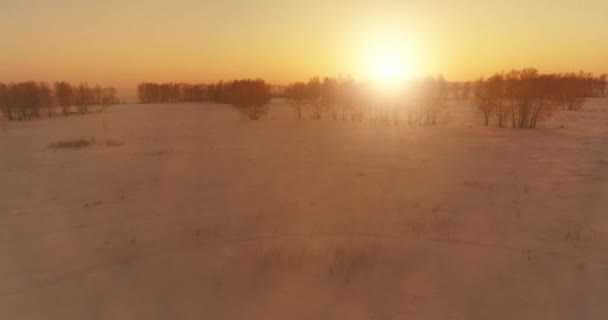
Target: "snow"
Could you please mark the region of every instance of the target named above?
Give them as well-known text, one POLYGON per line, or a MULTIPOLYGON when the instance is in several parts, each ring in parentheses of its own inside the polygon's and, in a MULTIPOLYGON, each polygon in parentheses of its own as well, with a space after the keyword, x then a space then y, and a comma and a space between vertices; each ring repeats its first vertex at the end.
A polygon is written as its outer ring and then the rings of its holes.
POLYGON ((268 119, 249 122, 229 106, 207 104, 125 105, 112 107, 105 113, 17 122, 0 121, 0 319, 608 319, 608 213, 608 99, 593 99, 580 111, 561 112, 537 130, 518 130, 483 127, 468 103, 453 103, 440 127, 415 127, 328 120, 299 120, 283 101, 273 100, 268 119), (95 138, 95 146, 78 149, 49 148, 56 141, 95 138), (105 145, 108 140, 125 143, 105 145))

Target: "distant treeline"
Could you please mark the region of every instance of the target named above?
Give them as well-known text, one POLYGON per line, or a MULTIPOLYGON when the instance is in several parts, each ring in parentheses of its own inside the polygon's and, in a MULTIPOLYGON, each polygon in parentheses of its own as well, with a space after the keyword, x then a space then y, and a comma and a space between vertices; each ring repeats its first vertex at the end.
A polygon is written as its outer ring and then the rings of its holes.
POLYGON ((493 118, 499 127, 528 128, 535 128, 539 120, 545 119, 551 116, 553 112, 559 109, 568 110, 581 109, 587 97, 595 97, 606 96, 608 89, 608 75, 603 75, 596 77, 589 73, 541 74, 537 69, 529 68, 521 70, 516 70, 506 73, 498 73, 486 79, 481 78, 474 85, 474 94, 477 106, 483 117, 485 125, 489 125, 493 118))
POLYGON ((61 114, 68 115, 73 112, 71 107, 74 107, 78 113, 85 114, 89 112, 89 107, 93 106, 97 112, 102 112, 107 106, 119 103, 116 89, 111 87, 102 87, 98 85, 91 87, 85 83, 74 86, 66 82, 55 82, 52 87, 47 84, 48 83, 30 81, 26 82, 5 84, 0 82, 0 110, 10 120, 28 120, 36 117, 40 117, 44 110, 49 117, 56 115, 56 109, 60 108, 61 114))
POLYGON ((410 125, 436 125, 447 112, 447 99, 468 100, 473 95, 476 105, 483 117, 485 125, 489 125, 493 118, 499 127, 528 128, 535 128, 539 122, 550 117, 556 109, 575 110, 582 108, 586 98, 607 96, 608 92, 608 75, 595 76, 586 72, 559 74, 540 74, 537 69, 529 68, 505 73, 498 73, 487 79, 482 78, 475 82, 449 83, 441 77, 423 79, 411 81, 401 88, 389 99, 376 99, 377 95, 370 84, 357 82, 351 78, 314 78, 306 82, 296 82, 287 87, 284 94, 296 111, 298 119, 309 117, 316 120, 328 117, 338 120, 349 120, 360 121, 364 119, 396 124, 405 121, 410 125))
POLYGON ((138 102, 147 104, 152 103, 164 103, 187 102, 199 102, 207 100, 207 86, 203 84, 170 83, 157 83, 143 82, 138 85, 137 90, 138 102))
POLYGON ((448 115, 448 100, 467 100, 474 98, 475 103, 487 126, 494 118, 499 127, 535 128, 538 122, 549 117, 557 109, 575 110, 581 108, 586 98, 608 95, 608 75, 595 76, 589 73, 543 74, 532 68, 503 73, 498 73, 487 79, 482 78, 474 82, 448 82, 442 76, 413 80, 398 88, 394 88, 389 95, 373 83, 357 81, 350 77, 337 77, 313 78, 306 82, 297 82, 289 85, 282 90, 271 86, 261 79, 246 79, 206 84, 140 83, 137 90, 140 103, 196 102, 201 101, 230 104, 252 119, 259 119, 267 113, 267 104, 273 96, 285 97, 294 108, 298 119, 308 118, 316 120, 327 118, 357 121, 367 120, 394 124, 405 123, 412 125, 435 125, 448 115))
POLYGON ((311 79, 307 82, 297 82, 290 85, 286 88, 284 95, 295 109, 298 119, 303 119, 307 114, 311 119, 319 120, 325 117, 330 117, 335 120, 344 120, 361 121, 365 119, 394 124, 404 121, 411 125, 433 125, 437 124, 447 105, 449 90, 448 84, 442 76, 415 81, 411 81, 406 87, 394 89, 390 99, 384 99, 382 93, 378 94, 378 88, 371 83, 357 82, 352 78, 348 77, 332 78, 334 77, 326 77, 322 80, 317 77, 311 79))

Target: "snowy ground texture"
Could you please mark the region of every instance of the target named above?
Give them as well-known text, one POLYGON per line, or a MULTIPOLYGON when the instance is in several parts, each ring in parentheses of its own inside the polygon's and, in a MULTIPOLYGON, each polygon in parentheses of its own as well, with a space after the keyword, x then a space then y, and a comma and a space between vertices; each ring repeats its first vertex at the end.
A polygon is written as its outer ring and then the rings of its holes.
POLYGON ((298 120, 283 101, 273 101, 268 119, 249 122, 228 106, 201 104, 115 106, 103 113, 10 123, 0 118, 0 319, 485 319, 608 319, 608 100, 593 99, 580 111, 561 112, 537 130, 515 130, 481 126, 470 105, 454 103, 438 127, 415 127, 327 120, 298 120), (50 147, 53 143, 95 138, 93 144, 79 148, 50 147))

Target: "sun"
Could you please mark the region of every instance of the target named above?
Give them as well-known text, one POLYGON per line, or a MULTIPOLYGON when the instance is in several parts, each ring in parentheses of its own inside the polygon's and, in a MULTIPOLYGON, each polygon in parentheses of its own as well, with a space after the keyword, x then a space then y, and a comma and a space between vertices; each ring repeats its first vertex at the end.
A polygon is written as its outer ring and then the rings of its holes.
POLYGON ((374 48, 368 49, 366 61, 367 77, 370 80, 383 86, 399 84, 413 76, 413 65, 411 57, 403 46, 393 45, 388 45, 377 46, 374 48))
POLYGON ((399 80, 404 78, 406 73, 403 58, 395 51, 384 50, 379 52, 378 52, 373 55, 371 65, 373 78, 383 82, 387 81, 391 82, 399 80))

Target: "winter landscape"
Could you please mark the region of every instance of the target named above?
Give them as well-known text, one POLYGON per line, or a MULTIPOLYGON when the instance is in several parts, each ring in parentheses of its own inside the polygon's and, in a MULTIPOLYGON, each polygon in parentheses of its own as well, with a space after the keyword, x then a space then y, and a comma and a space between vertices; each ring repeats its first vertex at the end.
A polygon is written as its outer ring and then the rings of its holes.
POLYGON ((608 319, 608 89, 607 0, 480 1, 394 0, 363 1, 189 0, 164 1, 0 0, 0 171, 0 320, 125 319, 369 320, 608 319))

